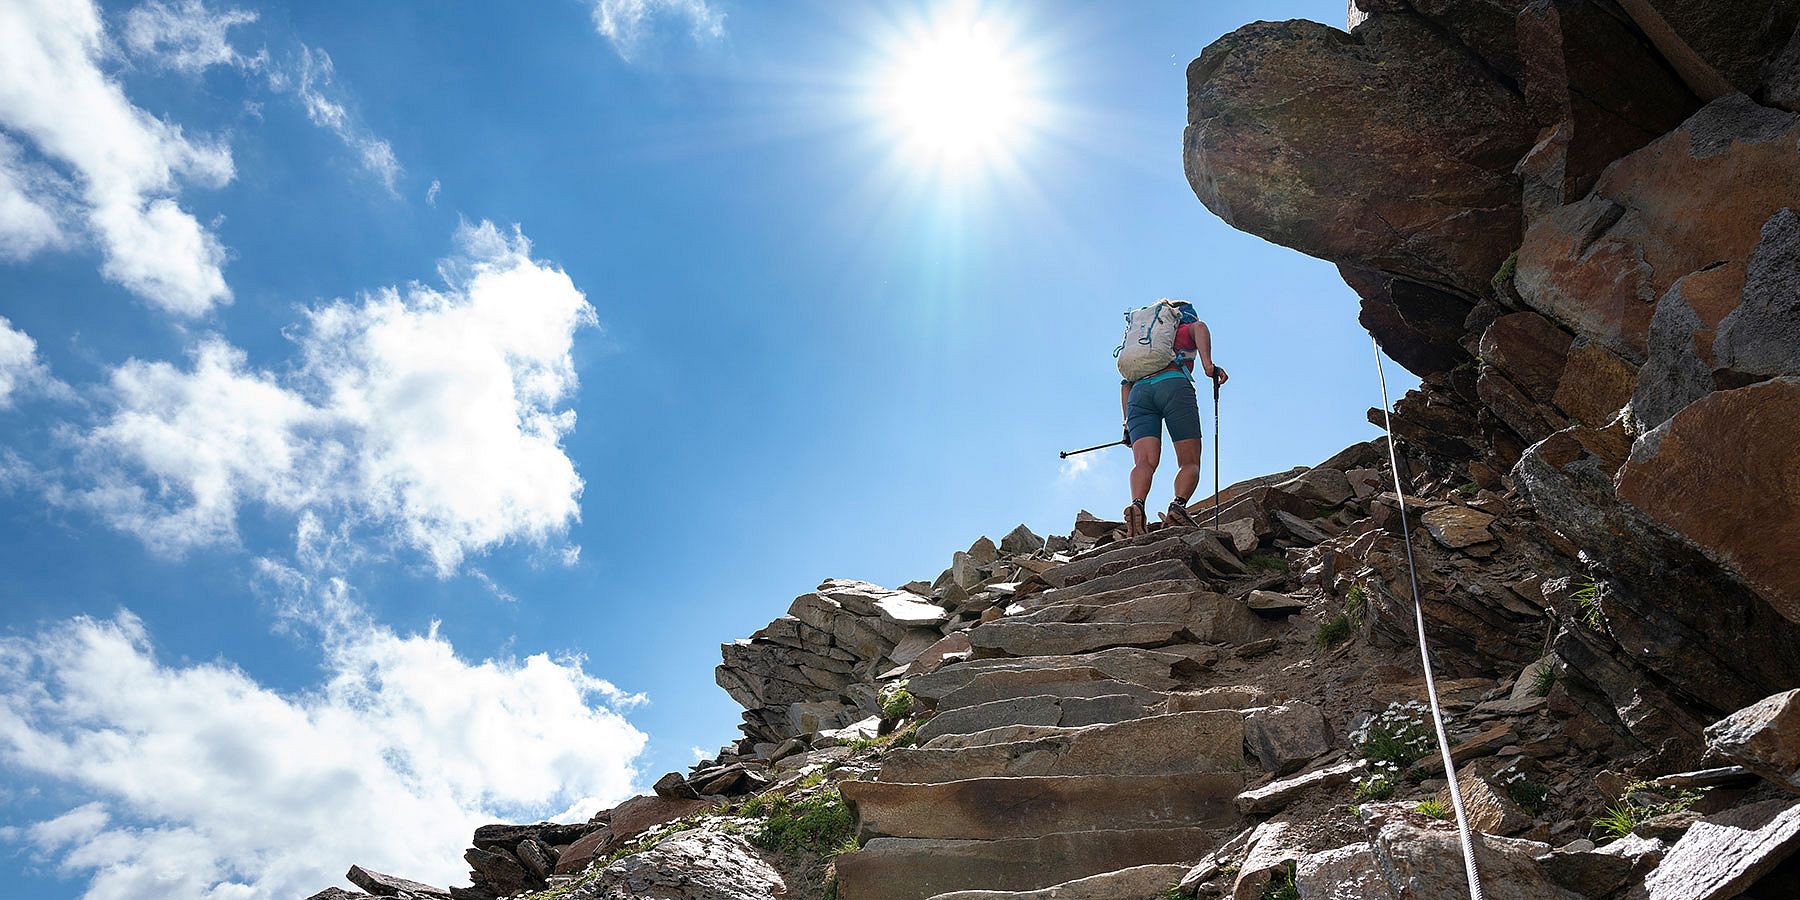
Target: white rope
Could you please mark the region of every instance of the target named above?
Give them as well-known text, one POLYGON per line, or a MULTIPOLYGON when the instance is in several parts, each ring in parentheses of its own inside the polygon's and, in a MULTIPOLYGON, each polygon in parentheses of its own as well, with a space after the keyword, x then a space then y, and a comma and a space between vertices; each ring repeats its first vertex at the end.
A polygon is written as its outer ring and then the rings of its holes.
POLYGON ((1439 702, 1426 634, 1407 517, 1406 496, 1400 477, 1400 471, 1391 422, 1390 404, 1379 344, 1372 337, 1383 401, 1384 428, 1387 434, 1389 456, 1400 514, 1414 608, 1420 655, 1439 748, 1447 777, 1449 791, 1458 828, 1471 900, 1484 900, 1471 834, 1460 791, 1456 770, 1448 742, 1439 702))

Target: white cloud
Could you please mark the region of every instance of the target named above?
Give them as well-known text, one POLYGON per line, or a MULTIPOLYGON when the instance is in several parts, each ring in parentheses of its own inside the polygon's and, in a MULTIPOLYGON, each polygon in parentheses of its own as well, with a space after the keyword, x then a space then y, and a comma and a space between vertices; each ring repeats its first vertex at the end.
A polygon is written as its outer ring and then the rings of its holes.
POLYGON ((724 14, 713 7, 705 0, 595 0, 592 13, 597 31, 610 41, 621 58, 629 60, 647 29, 647 20, 663 15, 687 20, 693 39, 697 41, 721 38, 724 34, 724 14))
POLYGON ((113 372, 110 416, 80 439, 97 482, 80 496, 113 524, 170 553, 233 540, 238 509, 250 502, 293 513, 317 516, 337 513, 393 527, 400 542, 425 552, 441 575, 455 571, 465 556, 512 540, 543 544, 578 519, 582 482, 560 444, 575 415, 561 406, 578 385, 570 354, 575 330, 595 322, 594 310, 564 272, 530 257, 530 244, 516 229, 509 235, 484 222, 457 229, 458 256, 443 264, 444 289, 416 284, 313 308, 293 334, 301 359, 284 377, 249 368, 243 354, 216 338, 201 343, 189 367, 132 361, 113 372))
POLYGON ((71 238, 61 221, 66 217, 67 197, 72 195, 72 187, 46 166, 28 161, 17 144, 0 133, 0 260, 22 261, 42 250, 66 245, 71 238))
POLYGON ((7 318, 0 316, 0 409, 4 409, 16 402, 17 395, 33 390, 42 391, 60 396, 68 391, 67 387, 53 378, 37 354, 36 343, 29 335, 13 327, 7 318))
POLYGON ((233 8, 217 12, 207 9, 202 0, 177 0, 173 3, 151 0, 125 13, 121 34, 125 47, 135 55, 148 59, 159 66, 191 74, 219 64, 253 68, 259 66, 263 57, 243 57, 230 44, 228 34, 231 28, 257 21, 256 13, 233 8))
POLYGON ((380 179, 389 191, 393 192, 402 168, 390 145, 355 122, 343 102, 333 97, 335 70, 331 57, 326 51, 302 45, 297 70, 292 76, 276 73, 271 74, 270 85, 277 90, 292 88, 300 99, 310 121, 336 135, 356 156, 363 168, 380 179))
POLYGON ((1092 456, 1084 455, 1065 457, 1061 462, 1059 468, 1059 478, 1065 482, 1072 482, 1080 479, 1093 468, 1092 456))
MULTIPOLYGON (((42 156, 68 168, 86 226, 101 246, 103 275, 158 306, 180 315, 197 316, 232 298, 221 271, 226 254, 218 240, 172 198, 181 185, 221 186, 235 175, 230 154, 222 143, 191 140, 181 128, 154 117, 131 103, 118 83, 99 68, 109 47, 97 7, 85 0, 17 0, 0 5, 0 128, 29 141, 42 156)), ((49 245, 41 214, 53 211, 17 187, 0 187, 0 236, 16 255, 49 245), (36 223, 22 232, 36 237, 19 239, 17 222, 36 223)), ((17 186, 19 168, 15 157, 1 180, 17 186)))
POLYGON ((302 897, 338 881, 351 861, 441 885, 467 882, 460 854, 474 827, 487 821, 586 816, 629 795, 645 737, 619 713, 638 699, 587 673, 581 659, 464 660, 434 628, 424 635, 401 635, 363 619, 352 603, 340 599, 326 634, 325 681, 304 693, 272 691, 226 661, 173 665, 160 661, 142 623, 127 612, 109 620, 78 618, 36 634, 0 640, 0 753, 11 776, 44 778, 76 788, 91 801, 11 834, 87 880, 86 899, 302 897))
POLYGON ((441 182, 435 178, 430 184, 426 193, 425 198, 428 205, 435 207, 437 198, 441 190, 441 182))

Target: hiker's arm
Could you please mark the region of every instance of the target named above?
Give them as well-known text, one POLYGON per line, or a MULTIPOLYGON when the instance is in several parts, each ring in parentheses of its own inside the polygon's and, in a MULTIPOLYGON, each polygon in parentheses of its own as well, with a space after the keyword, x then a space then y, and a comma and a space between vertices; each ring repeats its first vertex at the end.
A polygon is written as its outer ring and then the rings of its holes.
POLYGON ((1131 386, 1130 382, 1121 382, 1121 402, 1122 424, 1125 434, 1125 443, 1129 443, 1128 408, 1128 402, 1131 386))
POLYGON ((1189 325, 1191 335, 1196 345, 1196 354, 1201 365, 1201 372, 1221 384, 1228 380, 1228 376, 1223 369, 1216 366, 1212 360, 1210 331, 1204 322, 1197 321, 1189 325))

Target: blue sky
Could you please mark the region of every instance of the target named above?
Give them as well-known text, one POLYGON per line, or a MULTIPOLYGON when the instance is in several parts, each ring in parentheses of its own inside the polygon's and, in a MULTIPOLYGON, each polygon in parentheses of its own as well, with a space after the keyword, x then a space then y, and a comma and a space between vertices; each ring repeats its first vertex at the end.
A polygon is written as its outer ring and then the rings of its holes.
POLYGON ((482 821, 591 814, 734 738, 738 710, 711 680, 719 643, 749 634, 826 576, 898 583, 935 577, 957 549, 1020 524, 1064 532, 1079 508, 1117 515, 1128 462, 1116 449, 1063 464, 1055 452, 1117 435, 1115 344, 1123 310, 1168 295, 1196 301, 1228 370, 1222 464, 1226 481, 1316 461, 1374 432, 1362 416, 1379 399, 1352 294, 1330 266, 1233 231, 1199 205, 1181 175, 1186 65, 1211 40, 1254 18, 1342 19, 1342 2, 781 4, 704 0, 568 0, 539 4, 300 4, 245 8, 186 0, 87 6, 80 0, 27 0, 0 10, 0 557, 0 867, 30 897, 293 897, 333 883, 351 861, 435 881, 458 880, 467 832, 482 821), (983 75, 1010 84, 951 128, 893 105, 920 52, 973 21, 984 31, 983 75))

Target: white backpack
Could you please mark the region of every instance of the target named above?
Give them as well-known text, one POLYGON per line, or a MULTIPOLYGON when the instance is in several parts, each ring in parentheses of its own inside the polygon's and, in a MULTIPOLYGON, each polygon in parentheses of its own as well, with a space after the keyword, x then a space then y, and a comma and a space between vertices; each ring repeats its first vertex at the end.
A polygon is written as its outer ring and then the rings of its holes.
POLYGON ((1176 333, 1183 320, 1181 304, 1164 298, 1154 304, 1125 313, 1127 327, 1121 345, 1115 352, 1119 373, 1128 381, 1136 381, 1166 368, 1176 361, 1177 355, 1175 348, 1176 333))

